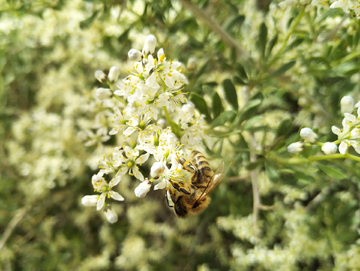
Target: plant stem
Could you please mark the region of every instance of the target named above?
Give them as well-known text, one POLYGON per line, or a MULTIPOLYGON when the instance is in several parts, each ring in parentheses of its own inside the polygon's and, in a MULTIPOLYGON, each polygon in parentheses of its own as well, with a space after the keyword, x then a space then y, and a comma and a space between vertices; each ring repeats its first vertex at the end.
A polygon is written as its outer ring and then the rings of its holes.
POLYGON ((273 63, 277 60, 286 46, 288 41, 290 37, 294 32, 296 28, 300 22, 305 13, 305 8, 302 8, 301 11, 294 22, 292 23, 291 28, 290 28, 288 33, 284 39, 281 47, 279 50, 272 59, 268 65, 268 67, 271 67, 273 63))
POLYGON ((118 96, 117 95, 113 95, 114 98, 121 102, 125 105, 126 105, 128 104, 124 101, 126 100, 124 100, 118 96))
POLYGON ((305 13, 305 8, 302 8, 300 13, 299 14, 296 19, 291 26, 291 27, 288 33, 283 42, 282 46, 278 52, 277 51, 277 56, 281 54, 284 48, 285 48, 290 37, 292 35, 305 13))
POLYGON ((168 123, 169 126, 171 123, 171 121, 169 113, 166 106, 163 106, 164 113, 167 121, 168 123))
POLYGON ((311 156, 307 158, 298 158, 282 159, 276 158, 275 160, 280 163, 283 164, 300 164, 318 161, 322 160, 337 159, 345 159, 347 158, 356 161, 360 162, 360 157, 346 153, 344 154, 335 154, 327 155, 315 156, 311 156))

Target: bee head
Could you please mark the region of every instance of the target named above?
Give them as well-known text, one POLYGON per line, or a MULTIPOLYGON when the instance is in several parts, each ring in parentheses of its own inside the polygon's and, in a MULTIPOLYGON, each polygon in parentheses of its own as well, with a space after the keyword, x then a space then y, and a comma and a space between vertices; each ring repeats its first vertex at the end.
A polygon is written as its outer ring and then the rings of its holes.
POLYGON ((188 214, 187 207, 179 200, 183 197, 180 196, 177 201, 174 205, 174 211, 177 216, 181 218, 186 218, 188 214))

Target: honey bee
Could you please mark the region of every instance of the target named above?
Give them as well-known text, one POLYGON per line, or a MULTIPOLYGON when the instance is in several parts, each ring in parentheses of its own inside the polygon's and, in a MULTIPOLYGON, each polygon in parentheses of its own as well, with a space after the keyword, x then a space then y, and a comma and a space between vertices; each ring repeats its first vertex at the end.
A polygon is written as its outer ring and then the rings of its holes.
POLYGON ((177 158, 178 162, 182 164, 184 169, 192 173, 190 181, 182 182, 174 182, 170 180, 171 185, 167 190, 166 197, 169 207, 173 207, 175 215, 181 218, 186 218, 190 212, 190 214, 198 214, 205 210, 211 201, 209 194, 217 187, 224 177, 227 170, 223 173, 224 167, 224 162, 222 162, 218 168, 213 172, 210 167, 208 161, 203 154, 197 151, 192 151, 190 160, 180 157, 177 158), (173 203, 173 206, 170 206, 169 201, 169 197, 173 203))

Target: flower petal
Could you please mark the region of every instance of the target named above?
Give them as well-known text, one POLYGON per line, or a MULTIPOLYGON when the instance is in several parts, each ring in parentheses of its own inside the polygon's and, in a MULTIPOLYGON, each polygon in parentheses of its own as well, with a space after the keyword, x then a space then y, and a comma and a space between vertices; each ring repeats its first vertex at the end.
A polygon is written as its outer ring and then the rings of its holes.
POLYGON ((124 199, 118 192, 112 191, 111 195, 109 196, 115 200, 120 201, 124 201, 124 199))
POLYGON ((341 142, 339 147, 339 151, 341 154, 345 154, 348 147, 347 142, 343 141, 344 142, 341 142))
POLYGON ((110 181, 109 185, 111 186, 109 187, 114 187, 115 186, 120 182, 121 178, 121 177, 118 176, 116 177, 110 181))
POLYGON ((166 182, 165 181, 161 181, 161 182, 154 186, 154 190, 163 189, 166 187, 166 182))
POLYGON ((136 164, 141 164, 145 162, 146 162, 150 155, 151 154, 147 153, 143 155, 142 155, 137 159, 136 160, 136 164))
POLYGON ((97 202, 97 211, 99 211, 104 206, 105 200, 105 195, 106 194, 102 193, 99 198, 97 202))
POLYGON ((139 170, 137 167, 133 167, 132 170, 134 175, 138 180, 142 181, 144 180, 144 176, 143 175, 139 170))

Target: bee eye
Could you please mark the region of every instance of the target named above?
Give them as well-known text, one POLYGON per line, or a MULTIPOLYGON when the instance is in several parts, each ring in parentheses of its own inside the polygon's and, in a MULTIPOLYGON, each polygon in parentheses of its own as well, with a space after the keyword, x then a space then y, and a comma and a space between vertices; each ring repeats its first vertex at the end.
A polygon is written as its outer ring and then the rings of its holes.
POLYGON ((180 217, 186 217, 188 212, 186 210, 182 204, 178 203, 176 203, 174 207, 174 208, 176 215, 178 215, 180 217))

